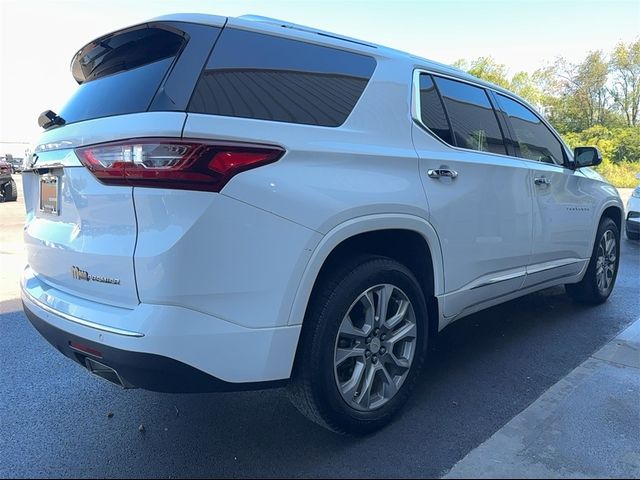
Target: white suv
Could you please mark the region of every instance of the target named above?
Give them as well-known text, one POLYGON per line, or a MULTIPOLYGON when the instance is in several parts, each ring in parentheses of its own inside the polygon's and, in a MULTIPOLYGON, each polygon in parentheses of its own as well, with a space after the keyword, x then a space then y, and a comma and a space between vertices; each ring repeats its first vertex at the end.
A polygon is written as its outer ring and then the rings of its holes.
POLYGON ((55 347, 93 372, 118 384, 169 392, 220 391, 286 385, 297 408, 316 422, 339 432, 363 433, 385 425, 406 400, 418 378, 429 340, 455 319, 531 292, 563 283, 574 298, 593 303, 604 302, 612 291, 618 269, 622 205, 616 190, 584 167, 601 161, 595 148, 583 147, 574 156, 544 119, 513 94, 452 68, 383 47, 267 18, 172 15, 112 33, 87 44, 75 55, 70 69, 80 87, 58 115, 50 111, 41 114, 42 138, 23 178, 27 211, 25 235, 29 264, 22 279, 22 297, 29 320, 55 347))

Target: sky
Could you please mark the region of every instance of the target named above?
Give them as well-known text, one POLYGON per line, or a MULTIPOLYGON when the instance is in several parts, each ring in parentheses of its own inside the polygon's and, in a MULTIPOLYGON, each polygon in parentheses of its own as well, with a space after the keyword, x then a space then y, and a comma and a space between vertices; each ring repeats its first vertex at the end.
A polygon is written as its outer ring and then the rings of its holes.
POLYGON ((511 74, 521 70, 531 72, 562 56, 573 62, 580 62, 591 49, 609 51, 620 41, 628 43, 640 37, 640 0, 510 0, 386 0, 216 0, 0 0, 0 142, 34 142, 40 130, 36 123, 39 113, 50 108, 58 112, 77 87, 69 71, 70 60, 77 50, 92 39, 114 30, 168 13, 208 13, 226 16, 237 16, 250 13, 278 18, 395 48, 448 64, 461 58, 472 59, 482 56, 491 56, 498 62, 507 65, 511 74))

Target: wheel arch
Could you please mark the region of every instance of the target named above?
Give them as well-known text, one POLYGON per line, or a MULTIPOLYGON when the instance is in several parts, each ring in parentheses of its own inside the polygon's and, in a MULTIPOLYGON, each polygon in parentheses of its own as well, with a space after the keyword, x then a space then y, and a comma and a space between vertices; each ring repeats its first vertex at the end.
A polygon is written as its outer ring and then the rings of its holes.
POLYGON ((597 234, 600 223, 604 217, 608 217, 612 219, 617 226, 620 233, 622 233, 622 220, 624 216, 623 212, 624 208, 620 200, 617 199, 608 201, 602 204, 593 229, 589 253, 590 256, 595 246, 597 234))
POLYGON ((430 330, 437 331, 440 318, 436 297, 444 292, 444 279, 442 255, 439 240, 435 230, 425 219, 405 214, 377 214, 349 220, 331 229, 323 238, 314 250, 303 274, 291 310, 288 325, 298 325, 302 323, 315 287, 334 262, 338 261, 346 255, 354 253, 368 253, 381 255, 396 259, 412 270, 423 289, 429 310, 430 330))
POLYGON ((598 223, 603 219, 601 218, 607 217, 611 218, 616 224, 618 228, 619 232, 622 232, 622 224, 623 214, 622 210, 619 205, 610 205, 605 208, 602 212, 598 223))

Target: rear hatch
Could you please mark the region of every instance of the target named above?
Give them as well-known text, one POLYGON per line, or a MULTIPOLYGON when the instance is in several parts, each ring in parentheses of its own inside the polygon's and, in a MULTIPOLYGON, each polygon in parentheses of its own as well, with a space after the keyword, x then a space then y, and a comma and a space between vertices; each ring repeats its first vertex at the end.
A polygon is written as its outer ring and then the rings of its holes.
POLYGON ((186 117, 184 105, 221 28, 175 22, 151 22, 107 35, 90 43, 78 52, 72 61, 72 72, 80 87, 60 112, 64 125, 47 130, 41 137, 30 165, 23 174, 26 208, 25 240, 29 267, 40 280, 59 290, 102 303, 124 307, 133 307, 139 303, 135 282, 134 259, 137 236, 136 216, 132 185, 107 185, 81 162, 80 148, 124 139, 148 137, 180 138, 186 117))
MULTIPOLYGON (((138 303, 133 262, 137 233, 136 218, 133 200, 133 187, 104 185, 81 162, 74 148, 61 148, 51 151, 40 151, 32 168, 22 174, 27 214, 24 236, 26 245, 28 264, 38 278, 56 288, 89 299, 118 306, 131 307, 138 303)), ((142 135, 152 135, 159 130, 169 136, 180 136, 185 114, 174 112, 137 114, 93 120, 55 129, 45 136, 48 145, 80 145, 84 143, 99 143, 128 135, 132 130, 142 135)))

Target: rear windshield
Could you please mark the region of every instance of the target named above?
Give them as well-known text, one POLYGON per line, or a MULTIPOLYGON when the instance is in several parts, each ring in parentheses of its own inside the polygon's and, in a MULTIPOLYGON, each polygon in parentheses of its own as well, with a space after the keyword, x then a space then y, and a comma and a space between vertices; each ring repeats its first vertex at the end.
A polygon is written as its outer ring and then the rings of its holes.
POLYGON ((352 111, 371 77, 377 63, 372 57, 314 44, 236 29, 226 28, 222 33, 207 65, 198 83, 188 109, 192 112, 294 123, 336 127, 341 125, 352 111))
POLYGON ((75 93, 61 110, 60 115, 69 123, 107 116, 143 112, 147 110, 166 73, 186 41, 180 34, 164 29, 145 25, 114 34, 92 42, 77 53, 72 62, 72 73, 80 85, 75 93))

